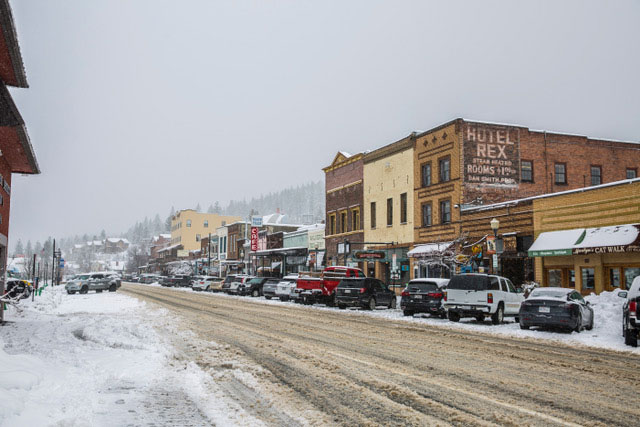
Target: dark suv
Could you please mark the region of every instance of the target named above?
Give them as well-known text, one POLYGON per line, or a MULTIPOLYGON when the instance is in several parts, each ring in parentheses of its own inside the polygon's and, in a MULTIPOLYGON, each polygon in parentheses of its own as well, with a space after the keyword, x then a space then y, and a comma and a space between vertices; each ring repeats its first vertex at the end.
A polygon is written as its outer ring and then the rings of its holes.
POLYGON ((625 340, 625 344, 634 347, 638 347, 638 336, 640 332, 640 275, 634 279, 630 288, 628 291, 621 291, 617 294, 625 300, 623 307, 622 326, 622 332, 625 340))
POLYGON ((392 309, 396 309, 396 295, 382 281, 372 278, 354 278, 352 279, 345 279, 341 280, 336 289, 335 303, 341 309, 352 306, 373 310, 378 306, 385 306, 392 309))
POLYGON ((411 280, 403 291, 400 306, 405 316, 411 316, 416 313, 428 313, 432 315, 437 315, 446 319, 446 311, 442 305, 443 294, 450 279, 430 278, 424 278, 411 280))
POLYGON ((227 275, 224 280, 222 284, 221 290, 225 293, 229 293, 231 283, 235 281, 237 275, 227 275))
POLYGON ((250 295, 253 297, 258 297, 262 295, 262 290, 264 283, 269 279, 265 277, 254 277, 239 286, 237 290, 238 295, 250 295))
POLYGON ((177 275, 175 276, 171 276, 161 279, 160 283, 162 286, 173 287, 189 287, 192 277, 187 275, 177 275))

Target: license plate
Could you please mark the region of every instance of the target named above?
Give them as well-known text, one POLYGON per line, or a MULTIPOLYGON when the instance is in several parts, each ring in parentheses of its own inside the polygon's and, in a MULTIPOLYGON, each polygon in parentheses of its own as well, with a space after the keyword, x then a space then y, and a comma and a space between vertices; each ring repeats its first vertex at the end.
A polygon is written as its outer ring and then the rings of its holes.
POLYGON ((539 307, 539 312, 542 313, 550 313, 550 307, 539 307))
POLYGON ((423 298, 422 295, 416 295, 415 294, 414 299, 421 299, 423 298))
POLYGON ((344 293, 347 294, 351 293, 351 290, 346 289, 345 291, 344 289, 344 293))

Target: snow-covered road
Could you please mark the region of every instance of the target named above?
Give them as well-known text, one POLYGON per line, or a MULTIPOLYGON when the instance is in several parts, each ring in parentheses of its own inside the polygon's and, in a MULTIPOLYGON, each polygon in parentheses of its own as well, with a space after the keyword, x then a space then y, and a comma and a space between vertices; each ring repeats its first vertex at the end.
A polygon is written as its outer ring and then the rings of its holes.
POLYGON ((158 425, 259 425, 263 422, 243 409, 232 389, 247 391, 256 389, 255 367, 248 366, 225 347, 212 342, 203 343, 179 328, 166 310, 151 307, 143 302, 119 292, 69 296, 60 287, 46 290, 33 303, 29 300, 21 303, 22 313, 12 308, 4 314, 8 323, 0 328, 0 426, 91 426, 158 425), (195 348, 203 352, 220 368, 205 372, 184 352, 195 348))

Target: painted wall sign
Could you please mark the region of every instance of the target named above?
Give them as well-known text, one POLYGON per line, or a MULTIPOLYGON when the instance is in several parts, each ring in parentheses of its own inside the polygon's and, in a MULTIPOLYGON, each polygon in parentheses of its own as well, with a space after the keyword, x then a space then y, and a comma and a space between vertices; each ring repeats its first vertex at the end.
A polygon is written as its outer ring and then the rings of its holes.
POLYGON ((517 187, 520 181, 519 166, 520 162, 519 145, 519 129, 505 126, 500 126, 471 123, 466 123, 463 136, 464 140, 464 182, 489 186, 517 187))
POLYGON ((358 259, 383 259, 387 256, 386 255, 384 251, 357 251, 354 253, 354 257, 358 259))

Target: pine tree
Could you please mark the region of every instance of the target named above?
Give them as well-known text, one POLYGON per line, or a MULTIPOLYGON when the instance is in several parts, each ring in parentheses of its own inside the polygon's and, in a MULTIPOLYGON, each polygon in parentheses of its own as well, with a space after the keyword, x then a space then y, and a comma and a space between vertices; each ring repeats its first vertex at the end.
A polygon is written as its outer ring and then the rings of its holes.
POLYGON ((175 214, 175 210, 173 206, 172 205, 170 213, 166 220, 165 221, 165 230, 166 232, 170 232, 171 231, 171 227, 172 219, 175 214))
POLYGON ((104 241, 106 238, 106 231, 103 229, 100 234, 100 239, 104 241))
POLYGON ((195 212, 200 212, 202 209, 200 203, 198 203, 195 209, 197 211, 195 212))
POLYGON ((22 243, 21 239, 18 239, 15 249, 14 254, 19 255, 24 255, 25 251, 24 252, 24 247, 22 243))
POLYGON ((213 205, 210 204, 208 210, 207 208, 207 213, 211 214, 215 213, 213 205))
POLYGON ((222 210, 219 202, 217 201, 216 201, 213 209, 213 213, 217 214, 221 214, 222 212, 222 210))

